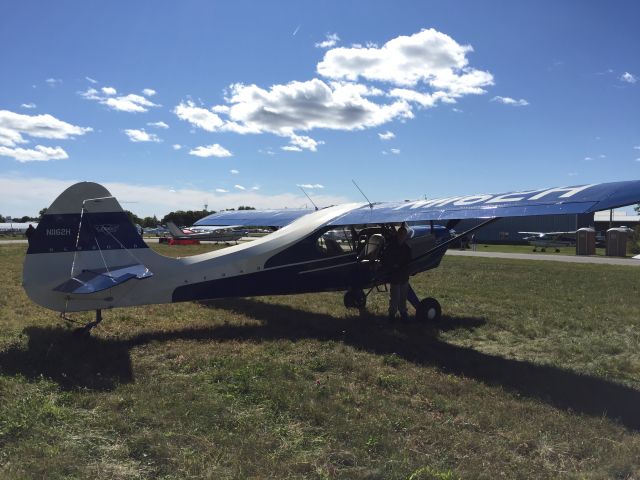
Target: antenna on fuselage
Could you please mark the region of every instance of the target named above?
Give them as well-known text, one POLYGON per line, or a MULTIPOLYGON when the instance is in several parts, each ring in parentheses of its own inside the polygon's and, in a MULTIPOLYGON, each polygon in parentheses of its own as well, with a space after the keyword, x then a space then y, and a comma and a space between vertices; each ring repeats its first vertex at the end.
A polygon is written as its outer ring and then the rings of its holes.
POLYGON ((311 198, 303 188, 304 187, 299 186, 300 189, 305 195, 313 205, 315 209, 315 211, 318 211, 319 209, 316 204, 315 204, 311 198))
POLYGON ((367 201, 369 205, 370 209, 373 209, 373 204, 368 198, 362 190, 355 181, 355 180, 352 179, 352 182, 363 196, 367 201))

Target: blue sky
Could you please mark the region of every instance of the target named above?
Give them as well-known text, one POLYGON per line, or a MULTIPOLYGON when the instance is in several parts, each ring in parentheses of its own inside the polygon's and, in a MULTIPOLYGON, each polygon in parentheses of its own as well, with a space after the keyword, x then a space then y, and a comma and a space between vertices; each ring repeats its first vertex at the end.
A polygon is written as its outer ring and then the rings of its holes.
POLYGON ((162 215, 173 209, 226 208, 246 204, 262 207, 299 207, 309 203, 296 186, 304 185, 320 205, 362 199, 350 181, 354 178, 373 201, 400 200, 640 178, 640 54, 639 3, 631 1, 576 1, 525 2, 491 1, 416 1, 142 2, 3 2, 0 7, 0 56, 3 66, 0 87, 0 214, 33 215, 74 181, 89 180, 105 184, 128 208, 142 215, 162 215))

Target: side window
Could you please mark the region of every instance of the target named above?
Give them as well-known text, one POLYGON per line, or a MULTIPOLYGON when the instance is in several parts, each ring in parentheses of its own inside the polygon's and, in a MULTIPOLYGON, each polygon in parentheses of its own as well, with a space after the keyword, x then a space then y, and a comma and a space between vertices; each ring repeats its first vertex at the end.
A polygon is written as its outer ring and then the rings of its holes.
POLYGON ((336 256, 351 253, 353 250, 351 239, 351 233, 345 228, 340 228, 327 231, 318 237, 316 245, 319 251, 325 256, 336 256))

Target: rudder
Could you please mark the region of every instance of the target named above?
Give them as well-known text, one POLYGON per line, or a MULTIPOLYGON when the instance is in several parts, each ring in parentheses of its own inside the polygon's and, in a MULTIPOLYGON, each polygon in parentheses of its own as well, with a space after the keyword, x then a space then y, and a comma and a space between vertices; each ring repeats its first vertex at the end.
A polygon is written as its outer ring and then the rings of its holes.
POLYGON ((152 275, 136 258, 135 251, 143 251, 148 247, 116 199, 101 185, 90 182, 81 182, 70 187, 60 194, 47 210, 38 226, 31 236, 23 270, 23 285, 30 298, 40 305, 59 311, 68 311, 71 296, 84 295, 83 300, 88 305, 91 301, 90 295, 116 286, 132 278, 145 278, 152 275))

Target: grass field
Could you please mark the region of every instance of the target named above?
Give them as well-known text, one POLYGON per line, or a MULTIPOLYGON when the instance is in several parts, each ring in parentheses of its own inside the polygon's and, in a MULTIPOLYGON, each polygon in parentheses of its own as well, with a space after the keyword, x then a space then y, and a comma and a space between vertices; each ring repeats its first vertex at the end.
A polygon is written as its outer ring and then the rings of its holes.
MULTIPOLYGON (((540 248, 537 248, 537 252, 533 252, 533 247, 529 245, 495 245, 477 244, 477 251, 484 252, 524 253, 536 253, 540 255, 550 254, 551 255, 576 255, 576 250, 575 246, 571 247, 558 247, 559 252, 556 252, 556 248, 546 248, 545 252, 540 251, 540 248)), ((596 255, 605 256, 605 248, 596 248, 596 255)))
MULTIPOLYGON (((76 340, 56 314, 29 303, 20 285, 24 246, 0 246, 0 267, 6 276, 0 294, 0 478, 163 478, 251 478, 376 479, 539 478, 632 479, 640 476, 640 299, 636 269, 622 267, 455 257, 445 257, 442 267, 414 278, 413 285, 421 296, 428 293, 441 301, 445 317, 439 326, 385 324, 386 295, 376 292, 369 299, 369 314, 361 317, 343 308, 341 295, 330 293, 151 306, 109 311, 90 339, 76 340)), ((194 254, 211 246, 173 247, 153 246, 164 254, 194 254)), ((83 313, 73 318, 87 322, 92 315, 83 313)))

